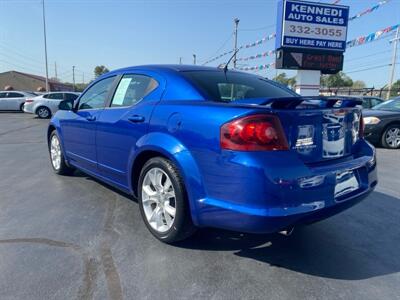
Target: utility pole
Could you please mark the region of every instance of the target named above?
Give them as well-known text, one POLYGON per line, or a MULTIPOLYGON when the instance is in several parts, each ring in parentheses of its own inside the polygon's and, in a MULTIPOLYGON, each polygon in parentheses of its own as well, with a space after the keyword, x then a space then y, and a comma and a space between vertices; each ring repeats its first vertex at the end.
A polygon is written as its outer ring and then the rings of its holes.
POLYGON ((182 57, 179 57, 179 64, 182 64, 182 57))
POLYGON ((396 34, 395 38, 390 41, 391 43, 392 41, 394 45, 393 48, 393 54, 391 68, 390 76, 389 81, 388 93, 387 94, 386 99, 389 99, 390 97, 392 87, 395 73, 395 69, 397 54, 398 42, 400 39, 399 35, 400 31, 400 25, 398 28, 397 26, 396 34))
POLYGON ((193 64, 196 65, 196 54, 193 54, 193 64))
POLYGON ((240 20, 237 18, 235 18, 234 21, 234 56, 233 60, 234 68, 236 68, 236 64, 237 60, 236 56, 237 52, 237 43, 238 29, 238 25, 240 20))
POLYGON ((47 46, 46 31, 45 13, 45 9, 44 0, 42 0, 42 7, 43 25, 44 42, 45 60, 46 78, 46 90, 48 93, 49 89, 48 70, 47 50, 47 46))
POLYGON ((83 71, 82 74, 82 83, 85 84, 85 76, 83 75, 85 75, 83 71))
POLYGON ((77 90, 75 88, 75 66, 72 66, 72 70, 73 80, 73 91, 77 90))
POLYGON ((55 71, 55 78, 58 79, 57 69, 57 65, 55 61, 54 63, 55 71))

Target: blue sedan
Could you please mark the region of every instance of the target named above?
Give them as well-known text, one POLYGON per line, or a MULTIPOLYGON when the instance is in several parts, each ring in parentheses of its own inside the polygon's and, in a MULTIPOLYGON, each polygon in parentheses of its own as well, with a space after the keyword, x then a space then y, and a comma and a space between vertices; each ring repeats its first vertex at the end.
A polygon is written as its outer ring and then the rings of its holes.
POLYGON ((177 65, 149 65, 122 69, 110 72, 93 81, 75 102, 66 100, 60 103, 60 109, 51 120, 47 135, 52 168, 58 174, 69 174, 78 169, 102 181, 136 197, 145 224, 153 235, 164 242, 172 243, 190 236, 197 227, 215 227, 244 232, 262 233, 289 232, 296 226, 318 221, 345 210, 365 198, 377 185, 375 150, 363 137, 363 121, 357 100, 352 99, 300 97, 290 90, 274 82, 258 76, 226 69, 177 65))

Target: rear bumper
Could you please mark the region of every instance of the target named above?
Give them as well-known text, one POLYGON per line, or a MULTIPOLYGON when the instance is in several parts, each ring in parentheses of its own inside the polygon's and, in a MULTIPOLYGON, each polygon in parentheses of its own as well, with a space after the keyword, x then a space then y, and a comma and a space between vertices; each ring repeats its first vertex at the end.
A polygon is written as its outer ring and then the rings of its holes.
POLYGON ((23 109, 24 112, 27 113, 32 113, 32 114, 34 113, 33 108, 33 103, 25 103, 23 109))
MULTIPOLYGON (((275 177, 259 180, 255 177, 249 178, 250 174, 243 174, 246 178, 235 194, 243 195, 236 198, 232 195, 232 199, 222 199, 207 197, 198 201, 197 206, 197 214, 198 226, 215 227, 244 232, 261 233, 272 233, 297 225, 315 222, 332 216, 356 204, 368 196, 373 190, 377 183, 376 161, 374 148, 364 141, 359 156, 349 160, 317 166, 310 166, 299 168, 294 167, 279 174, 277 165, 276 171, 268 167, 268 171, 275 171, 275 177), (357 187, 350 190, 346 193, 338 193, 338 187, 342 188, 343 182, 338 182, 338 173, 348 172, 354 175, 358 183, 357 187)), ((280 169, 288 167, 281 163, 280 169)), ((228 191, 230 187, 226 186, 224 190, 228 191)))

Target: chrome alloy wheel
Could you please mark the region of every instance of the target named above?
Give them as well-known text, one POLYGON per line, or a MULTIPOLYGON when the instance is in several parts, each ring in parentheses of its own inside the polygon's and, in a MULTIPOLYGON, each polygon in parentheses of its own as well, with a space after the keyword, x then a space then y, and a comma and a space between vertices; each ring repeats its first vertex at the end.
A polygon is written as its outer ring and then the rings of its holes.
POLYGON ((61 148, 59 140, 57 136, 55 135, 53 135, 51 139, 50 150, 50 155, 52 164, 55 170, 59 170, 61 165, 61 148))
POLYGON ((40 107, 37 113, 40 118, 48 118, 49 116, 49 110, 46 108, 42 107, 41 109, 40 107))
POLYGON ((386 142, 390 147, 395 148, 399 147, 400 145, 400 128, 391 128, 386 132, 385 137, 386 142))
POLYGON ((151 227, 158 232, 167 232, 173 225, 176 212, 175 190, 169 177, 162 169, 154 167, 148 170, 143 180, 142 187, 142 203, 146 218, 151 227))

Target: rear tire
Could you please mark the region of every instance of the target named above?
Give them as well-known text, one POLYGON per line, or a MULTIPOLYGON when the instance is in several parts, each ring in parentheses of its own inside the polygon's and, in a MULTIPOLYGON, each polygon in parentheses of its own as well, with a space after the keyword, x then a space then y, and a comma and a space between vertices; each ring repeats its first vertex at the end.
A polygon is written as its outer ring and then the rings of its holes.
POLYGON ((49 141, 48 144, 50 159, 51 164, 53 169, 56 174, 61 175, 69 175, 73 173, 75 169, 71 167, 70 167, 66 164, 61 146, 61 143, 56 131, 55 129, 50 135, 49 141))
POLYGON ((26 103, 22 103, 20 106, 20 111, 23 112, 24 112, 24 104, 26 103))
POLYGON ((400 124, 394 124, 388 126, 383 133, 381 139, 381 143, 383 147, 390 149, 396 149, 400 148, 400 124))
POLYGON ((36 112, 37 116, 41 119, 47 119, 51 117, 51 113, 50 109, 44 106, 40 106, 42 107, 37 108, 36 112))
POLYGON ((141 171, 138 184, 138 201, 141 214, 146 226, 153 235, 158 239, 166 243, 173 243, 185 239, 194 233, 195 229, 191 219, 189 205, 183 180, 176 166, 170 161, 161 157, 154 157, 146 162, 141 171))

